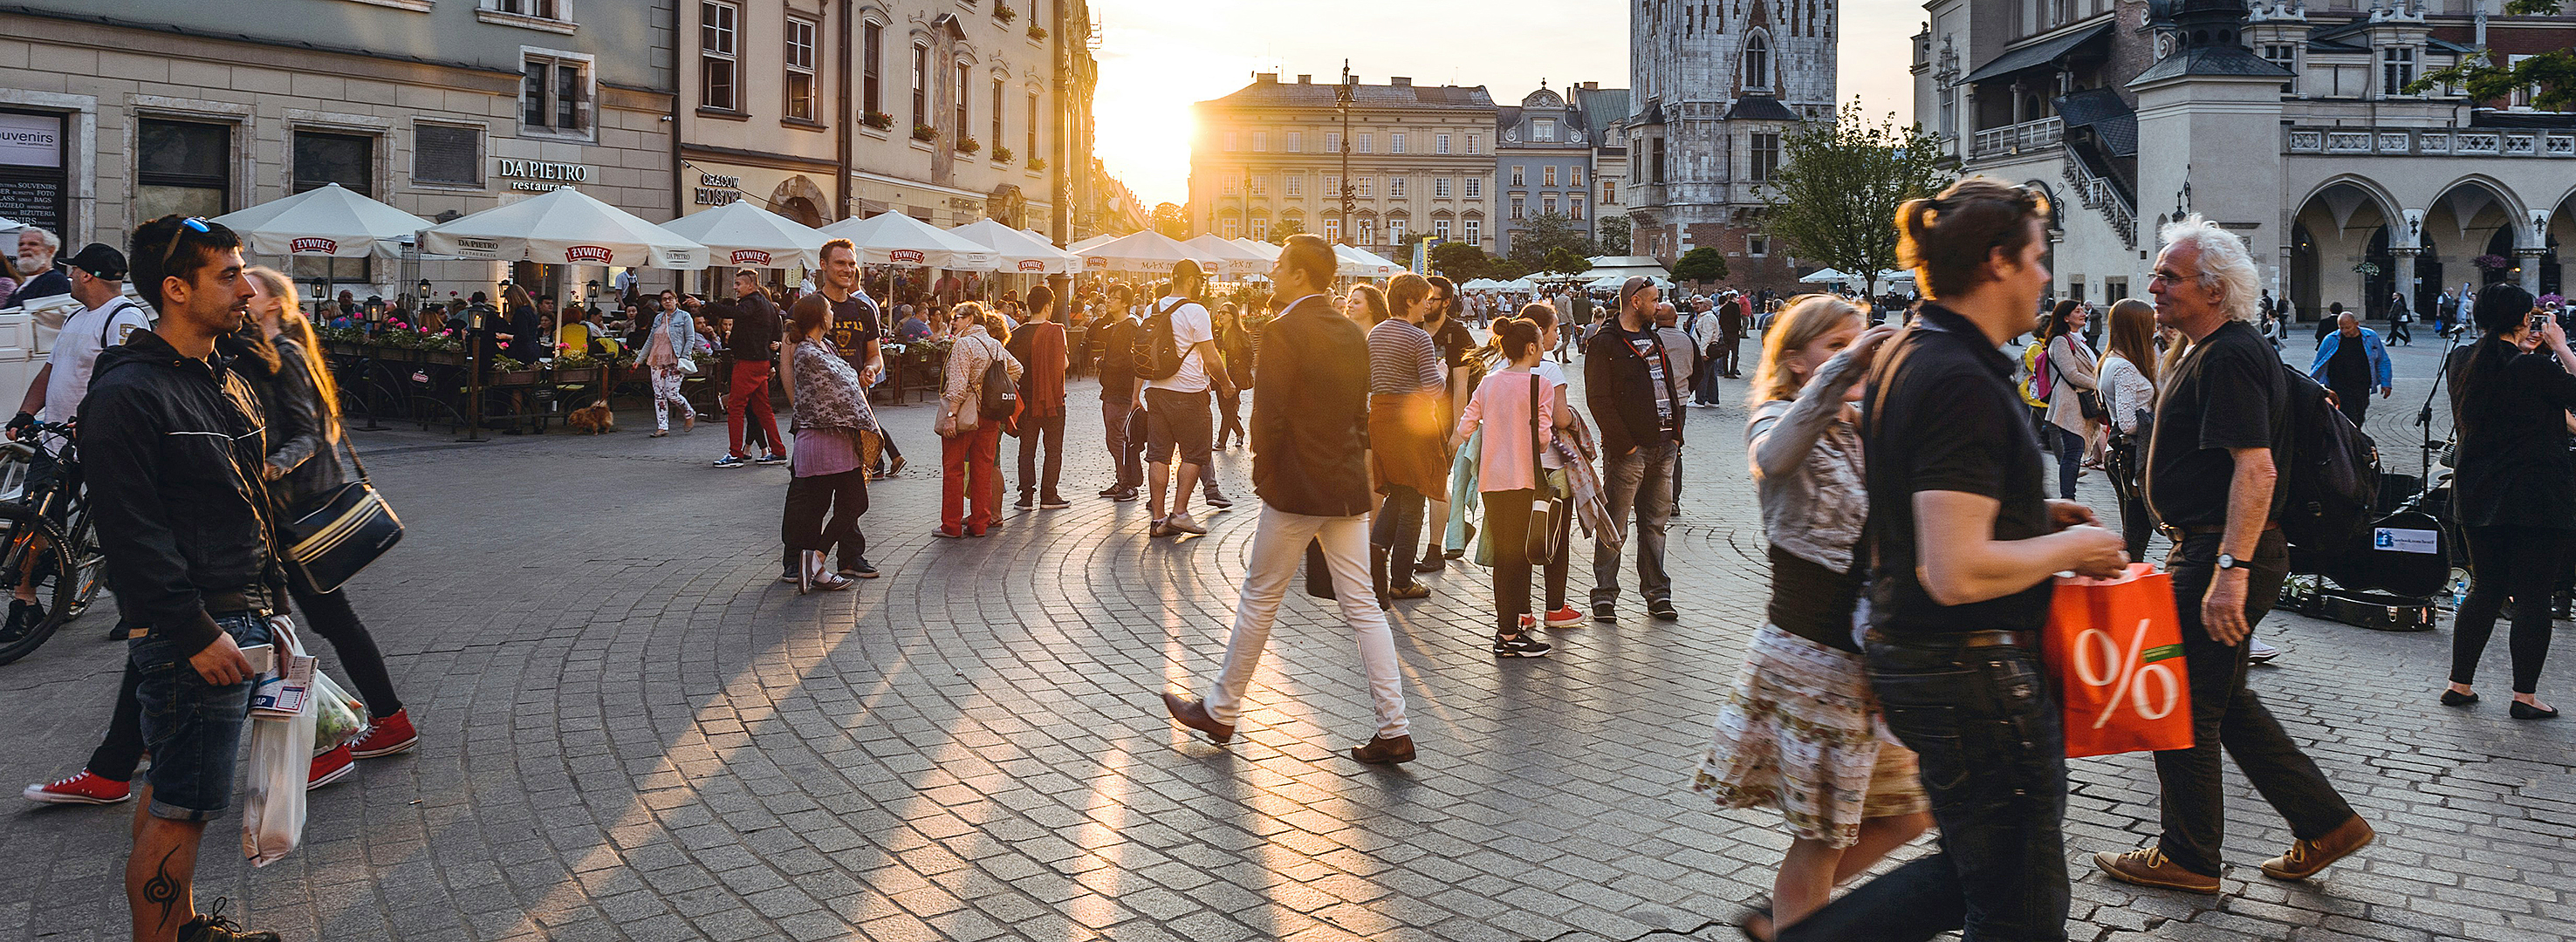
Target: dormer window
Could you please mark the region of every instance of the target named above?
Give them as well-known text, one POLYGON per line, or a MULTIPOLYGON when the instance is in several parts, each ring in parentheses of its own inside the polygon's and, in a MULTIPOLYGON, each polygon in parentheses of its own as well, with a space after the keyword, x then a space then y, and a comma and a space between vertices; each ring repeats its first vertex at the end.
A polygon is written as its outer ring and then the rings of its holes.
POLYGON ((1760 90, 1767 91, 1772 88, 1770 52, 1766 35, 1756 32, 1747 38, 1743 56, 1743 87, 1748 91, 1760 90))
POLYGON ((2404 94, 2404 87, 2415 80, 2416 52, 2413 47, 2386 47, 2381 50, 2382 80, 2382 96, 2395 96, 2404 94))
POLYGON ((1533 120, 1533 140, 1540 142, 1552 142, 1556 140, 1556 122, 1552 119, 1541 118, 1533 120))

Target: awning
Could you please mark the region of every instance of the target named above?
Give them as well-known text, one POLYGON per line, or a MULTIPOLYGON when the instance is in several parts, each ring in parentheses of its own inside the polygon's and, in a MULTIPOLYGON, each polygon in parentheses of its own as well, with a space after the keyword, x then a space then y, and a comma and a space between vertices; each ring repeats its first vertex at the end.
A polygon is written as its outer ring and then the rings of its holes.
POLYGON ((2103 39, 2109 35, 2114 26, 2110 21, 2011 48, 1960 80, 1958 84, 1969 84, 2005 76, 2014 73, 2051 64, 2088 43, 2103 39))

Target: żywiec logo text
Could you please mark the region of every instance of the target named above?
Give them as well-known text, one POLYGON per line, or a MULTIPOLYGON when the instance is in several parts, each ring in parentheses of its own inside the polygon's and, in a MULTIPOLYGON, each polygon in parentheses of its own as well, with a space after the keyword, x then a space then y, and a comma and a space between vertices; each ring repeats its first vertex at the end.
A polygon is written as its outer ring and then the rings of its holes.
POLYGON ((612 249, 606 247, 589 245, 576 245, 565 248, 566 263, 586 263, 608 264, 612 262, 614 253, 612 249))
POLYGON ((919 250, 898 249, 889 251, 889 263, 920 265, 925 262, 925 254, 919 250))
POLYGON ((333 239, 314 237, 294 238, 290 244, 290 254, 336 254, 338 244, 333 239))
POLYGON ((730 254, 730 264, 766 267, 772 265, 772 256, 769 252, 753 249, 737 249, 730 254))

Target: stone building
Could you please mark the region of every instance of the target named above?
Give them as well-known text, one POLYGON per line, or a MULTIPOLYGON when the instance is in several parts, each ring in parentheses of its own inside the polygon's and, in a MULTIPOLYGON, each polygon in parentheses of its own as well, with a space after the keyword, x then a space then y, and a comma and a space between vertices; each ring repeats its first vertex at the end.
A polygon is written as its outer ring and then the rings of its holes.
POLYGON ((1306 74, 1284 83, 1276 73, 1261 73, 1236 93, 1194 105, 1198 131, 1192 146, 1189 209, 1194 229, 1227 237, 1271 238, 1281 223, 1404 260, 1419 237, 1464 241, 1493 252, 1501 239, 1494 225, 1496 108, 1483 86, 1422 86, 1399 76, 1382 85, 1363 84, 1345 74, 1342 86, 1315 83, 1306 74), (1351 213, 1343 215, 1345 144, 1351 213), (1345 121, 1338 92, 1347 89, 1352 103, 1345 121))
MULTIPOLYGON (((1596 82, 1587 82, 1571 89, 1573 103, 1587 118, 1587 131, 1592 142, 1592 232, 1599 237, 1601 221, 1616 219, 1625 222, 1624 188, 1630 175, 1624 123, 1631 113, 1629 89, 1601 89, 1596 82)), ((1604 247, 1609 255, 1625 255, 1628 251, 1619 245, 1604 247)))
POLYGON ((1628 161, 1624 201, 1632 226, 1633 252, 1670 262, 1693 247, 1714 246, 1730 257, 1734 283, 1746 287, 1793 288, 1798 266, 1762 230, 1760 189, 1781 164, 1781 138, 1803 119, 1831 119, 1835 105, 1839 6, 1834 0, 1723 0, 1713 3, 1643 0, 1631 12, 1631 115, 1624 124, 1628 161))
POLYGON ((1589 232, 1593 218, 1589 179, 1594 163, 1593 123, 1583 109, 1543 84, 1515 105, 1498 108, 1496 134, 1496 175, 1501 203, 1497 254, 1510 255, 1514 237, 1535 216, 1563 216, 1579 231, 1589 232))
POLYGON ((2496 0, 2363 0, 2247 5, 2241 0, 2068 0, 2036 5, 1999 0, 1935 0, 1913 50, 1918 114, 1970 171, 2042 188, 2058 206, 2051 232, 2056 295, 2096 300, 2143 295, 2160 223, 2196 209, 2248 238, 2270 292, 2295 302, 2303 320, 2336 302, 2380 318, 2400 290, 2417 313, 2429 310, 2445 288, 2511 279, 2538 293, 2564 292, 2558 246, 2576 235, 2576 114, 2534 111, 2527 96, 2476 102, 2450 89, 2408 94, 2403 86, 2484 46, 2502 58, 2565 47, 2576 33, 2576 16, 2505 17, 2496 0))
MULTIPOLYGON (((473 212, 567 184, 652 221, 673 218, 673 74, 671 58, 675 0, 612 4, 590 0, 332 0, 208 3, 191 0, 49 0, 0 12, 0 131, 28 144, 0 152, 0 216, 47 224, 72 248, 90 240, 122 245, 137 223, 171 212, 215 216, 333 182, 431 220, 473 212)), ((290 269, 303 280, 329 276, 359 296, 409 294, 416 278, 432 278, 435 292, 489 290, 512 271, 499 262, 400 263, 386 259, 297 260, 290 269)), ((524 266, 517 275, 535 289, 563 297, 614 274, 596 266, 524 266)))

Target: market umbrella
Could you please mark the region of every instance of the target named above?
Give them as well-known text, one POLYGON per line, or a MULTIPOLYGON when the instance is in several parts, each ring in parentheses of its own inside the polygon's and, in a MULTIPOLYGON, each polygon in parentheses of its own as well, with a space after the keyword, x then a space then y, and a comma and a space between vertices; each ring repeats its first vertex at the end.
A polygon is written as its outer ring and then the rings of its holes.
POLYGON ((1830 268, 1824 268, 1800 278, 1799 283, 1827 283, 1854 280, 1855 276, 1830 268))
POLYGON ((1089 248, 1109 242, 1120 237, 1113 234, 1105 233, 1077 241, 1066 247, 1069 251, 1079 253, 1089 248))
POLYGON ((1002 270, 1033 274, 1060 274, 1074 272, 1080 264, 1079 257, 1057 248, 1043 239, 988 218, 947 230, 949 234, 980 244, 993 251, 1002 270))
POLYGON ((995 253, 991 249, 945 231, 907 215, 889 212, 862 219, 846 219, 823 227, 821 231, 832 237, 850 239, 858 250, 862 264, 884 264, 980 271, 996 269, 995 253))
POLYGON ((210 219, 244 236, 253 255, 354 258, 399 255, 401 244, 434 223, 333 183, 210 219))
POLYGON ((1361 277, 1389 277, 1407 270, 1404 266, 1356 247, 1336 244, 1333 249, 1341 262, 1337 274, 1344 276, 1361 277))
POLYGON ((1275 262, 1282 250, 1281 246, 1261 241, 1239 237, 1230 241, 1261 257, 1267 262, 1275 262))
POLYGON ((1269 267, 1270 259, 1209 232, 1181 243, 1185 247, 1204 254, 1199 259, 1203 265, 1214 264, 1212 269, 1234 277, 1261 273, 1269 267))
POLYGON ((423 250, 465 258, 564 264, 695 269, 709 265, 708 248, 567 186, 425 229, 421 232, 423 250))
POLYGON ((0 231, 12 231, 24 228, 27 224, 11 219, 4 217, 0 217, 0 231))
POLYGON ((663 229, 706 245, 713 263, 733 266, 820 269, 820 246, 831 238, 822 232, 746 201, 738 201, 686 216, 664 225, 663 229))
POLYGON ((1083 258, 1086 271, 1132 271, 1152 273, 1169 272, 1180 261, 1197 261, 1201 254, 1166 236, 1150 230, 1114 238, 1076 251, 1083 258))

